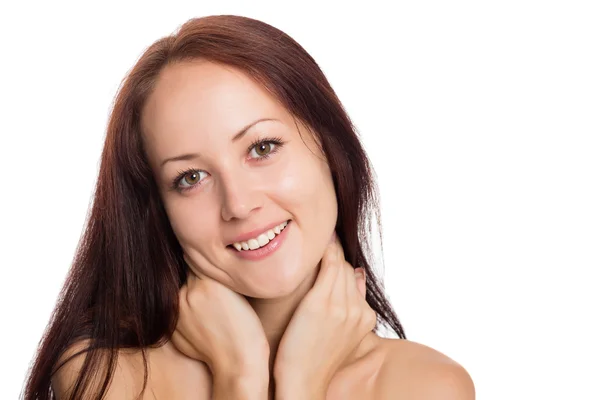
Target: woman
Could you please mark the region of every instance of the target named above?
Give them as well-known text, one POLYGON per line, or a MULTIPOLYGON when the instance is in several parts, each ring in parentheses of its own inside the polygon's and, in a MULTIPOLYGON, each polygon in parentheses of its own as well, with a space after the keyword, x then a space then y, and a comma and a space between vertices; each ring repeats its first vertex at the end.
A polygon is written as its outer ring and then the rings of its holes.
POLYGON ((472 383, 465 370, 440 352, 412 342, 379 338, 375 332, 377 317, 405 340, 403 329, 371 268, 368 242, 372 212, 378 220, 377 194, 366 155, 343 108, 317 64, 292 38, 268 24, 238 16, 213 16, 187 21, 176 34, 159 40, 147 50, 124 81, 115 102, 109 125, 91 214, 68 280, 42 343, 25 388, 25 399, 137 398, 180 399, 397 399, 474 399, 472 383))

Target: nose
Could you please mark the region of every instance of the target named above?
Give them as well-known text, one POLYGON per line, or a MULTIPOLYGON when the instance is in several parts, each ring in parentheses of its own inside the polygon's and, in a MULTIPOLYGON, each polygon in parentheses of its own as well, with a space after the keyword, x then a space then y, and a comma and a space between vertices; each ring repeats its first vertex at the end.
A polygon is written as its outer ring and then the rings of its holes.
POLYGON ((253 211, 258 209, 262 206, 260 192, 248 177, 244 176, 235 176, 235 174, 230 175, 221 177, 222 204, 221 211, 222 217, 224 221, 229 221, 233 219, 246 219, 253 211))

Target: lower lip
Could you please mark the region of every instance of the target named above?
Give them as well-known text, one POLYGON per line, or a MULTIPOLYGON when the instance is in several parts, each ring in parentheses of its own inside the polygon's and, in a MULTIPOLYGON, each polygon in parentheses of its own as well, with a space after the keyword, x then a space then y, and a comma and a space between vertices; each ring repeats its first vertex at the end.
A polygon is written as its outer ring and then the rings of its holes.
POLYGON ((289 221, 284 230, 279 234, 265 246, 254 250, 243 250, 239 251, 235 248, 229 247, 229 250, 233 252, 237 256, 244 259, 254 261, 258 261, 263 259, 274 253, 274 252, 280 248, 287 236, 288 232, 290 228, 291 221, 289 221))

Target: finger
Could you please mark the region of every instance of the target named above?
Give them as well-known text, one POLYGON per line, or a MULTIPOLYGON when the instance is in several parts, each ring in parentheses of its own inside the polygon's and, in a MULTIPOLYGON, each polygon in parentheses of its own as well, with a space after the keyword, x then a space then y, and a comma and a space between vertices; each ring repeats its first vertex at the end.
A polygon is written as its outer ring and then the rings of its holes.
POLYGON ((349 262, 344 261, 343 264, 344 264, 343 268, 346 281, 346 300, 348 307, 353 308, 359 306, 359 295, 357 287, 356 276, 355 270, 349 262))
POLYGON ((317 291, 322 291, 328 294, 330 293, 330 289, 335 281, 337 271, 334 267, 336 258, 338 257, 336 242, 333 242, 328 245, 320 262, 320 270, 313 287, 317 291))
POLYGON ((175 330, 172 335, 170 340, 173 344, 177 350, 186 356, 191 358, 195 358, 197 352, 188 340, 177 330, 175 330))
POLYGON ((347 274, 346 272, 347 280, 347 295, 348 301, 354 304, 360 299, 360 294, 359 281, 362 276, 360 268, 353 268, 350 264, 346 262, 346 266, 347 274))
POLYGON ((373 331, 377 326, 377 314, 369 305, 365 303, 362 312, 361 318, 360 325, 357 329, 362 333, 367 333, 373 331))
POLYGON ((343 259, 345 262, 345 258, 344 249, 340 239, 339 236, 338 237, 336 233, 334 242, 337 244, 337 248, 338 248, 341 259, 343 259))
POLYGON ((364 268, 357 268, 354 270, 356 286, 358 295, 361 299, 365 299, 366 297, 366 276, 365 272, 366 272, 364 268))
POLYGON ((332 286, 332 290, 331 301, 338 305, 343 305, 347 306, 347 282, 348 278, 347 275, 348 271, 347 268, 349 268, 343 257, 341 246, 338 241, 336 244, 336 257, 334 261, 335 265, 334 267, 336 270, 336 278, 332 286))

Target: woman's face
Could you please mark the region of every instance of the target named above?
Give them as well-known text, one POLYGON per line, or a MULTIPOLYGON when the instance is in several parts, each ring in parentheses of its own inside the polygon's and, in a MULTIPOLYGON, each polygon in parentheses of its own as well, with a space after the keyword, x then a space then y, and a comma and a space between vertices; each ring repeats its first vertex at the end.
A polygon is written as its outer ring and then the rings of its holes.
POLYGON ((206 61, 197 61, 170 65, 161 72, 154 91, 142 111, 142 128, 145 146, 172 228, 186 254, 202 274, 208 275, 244 295, 260 298, 273 298, 290 294, 315 271, 334 230, 337 217, 337 203, 330 170, 311 133, 300 124, 296 125, 290 113, 263 88, 243 73, 235 69, 206 61), (289 225, 279 229, 287 220, 289 225))

